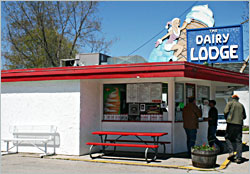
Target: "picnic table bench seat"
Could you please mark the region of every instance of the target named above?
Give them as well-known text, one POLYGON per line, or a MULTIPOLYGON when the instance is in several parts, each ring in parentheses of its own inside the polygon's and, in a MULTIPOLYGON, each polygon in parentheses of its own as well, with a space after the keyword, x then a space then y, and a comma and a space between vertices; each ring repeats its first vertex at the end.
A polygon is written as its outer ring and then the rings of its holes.
MULTIPOLYGON (((86 145, 90 145, 91 146, 90 149, 89 154, 92 159, 94 159, 94 157, 92 155, 92 148, 95 146, 111 146, 118 147, 116 146, 121 147, 133 147, 142 148, 146 148, 145 151, 145 159, 147 162, 151 162, 148 159, 148 151, 151 147, 151 149, 155 149, 159 147, 158 145, 153 145, 137 144, 125 144, 109 143, 103 143, 91 142, 87 142, 86 145)), ((156 159, 156 155, 151 159, 154 160, 156 159)))
MULTIPOLYGON (((145 140, 141 141, 136 140, 120 139, 116 140, 118 139, 106 139, 107 142, 112 142, 110 143, 119 142, 126 142, 141 143, 154 143, 154 141, 145 140)), ((159 141, 158 143, 162 145, 164 149, 163 153, 165 154, 166 152, 166 146, 164 145, 169 144, 171 144, 171 142, 165 141, 159 141)))

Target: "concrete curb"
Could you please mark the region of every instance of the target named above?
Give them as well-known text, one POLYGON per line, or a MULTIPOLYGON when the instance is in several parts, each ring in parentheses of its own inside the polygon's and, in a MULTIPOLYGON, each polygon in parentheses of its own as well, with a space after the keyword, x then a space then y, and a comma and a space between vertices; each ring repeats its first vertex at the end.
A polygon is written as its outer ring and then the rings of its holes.
POLYGON ((50 158, 50 159, 67 160, 78 161, 91 162, 102 163, 117 164, 126 165, 143 166, 154 167, 169 168, 180 169, 189 170, 206 171, 219 171, 216 169, 207 169, 203 168, 189 167, 174 165, 167 165, 151 164, 142 163, 128 162, 120 162, 114 161, 98 160, 90 160, 84 159, 68 158, 50 158))
MULTIPOLYGON (((45 156, 42 158, 49 159, 63 160, 78 161, 88 162, 103 163, 115 164, 128 165, 138 166, 157 167, 164 168, 181 169, 186 170, 205 171, 215 171, 219 172, 222 170, 227 168, 231 161, 227 159, 217 168, 208 169, 204 168, 199 168, 191 166, 172 165, 156 164, 145 163, 129 162, 121 162, 117 161, 101 160, 83 159, 76 158, 72 157, 61 157, 49 156, 45 156)), ((40 156, 34 156, 34 154, 32 155, 20 155, 21 157, 25 157, 40 158, 40 156)), ((243 144, 246 144, 246 142, 243 142, 243 144)))

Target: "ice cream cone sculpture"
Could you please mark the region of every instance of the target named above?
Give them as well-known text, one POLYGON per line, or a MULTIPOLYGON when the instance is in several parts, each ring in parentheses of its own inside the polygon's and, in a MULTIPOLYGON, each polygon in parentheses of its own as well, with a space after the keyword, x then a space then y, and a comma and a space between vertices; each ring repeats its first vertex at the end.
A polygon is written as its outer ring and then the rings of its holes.
POLYGON ((207 5, 197 5, 199 6, 194 6, 191 10, 186 16, 186 18, 181 27, 180 26, 180 22, 181 22, 179 18, 175 18, 168 22, 167 23, 166 27, 165 27, 168 31, 166 35, 156 41, 155 46, 155 47, 151 53, 148 60, 150 62, 157 62, 180 61, 186 61, 187 59, 187 48, 186 29, 202 28, 209 27, 213 27, 214 23, 213 12, 209 9, 207 5))
POLYGON ((198 6, 194 6, 191 10, 186 16, 186 20, 188 19, 192 19, 191 21, 181 33, 177 43, 182 46, 183 46, 184 49, 182 51, 178 56, 177 60, 180 61, 186 61, 187 59, 187 44, 186 29, 204 28, 208 27, 212 27, 214 26, 214 22, 213 13, 208 7, 208 5, 200 5, 198 6))

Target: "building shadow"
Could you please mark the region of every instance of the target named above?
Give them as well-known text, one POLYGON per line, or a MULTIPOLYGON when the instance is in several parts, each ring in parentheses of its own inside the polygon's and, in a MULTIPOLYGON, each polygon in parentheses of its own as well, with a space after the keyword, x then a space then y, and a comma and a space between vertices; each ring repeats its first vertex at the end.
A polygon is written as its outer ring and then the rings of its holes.
MULTIPOLYGON (((119 151, 115 151, 115 152, 111 150, 105 150, 105 153, 102 155, 94 155, 96 154, 100 154, 101 152, 100 150, 98 153, 94 153, 93 156, 95 156, 94 159, 98 159, 99 158, 109 160, 107 159, 113 160, 126 161, 130 161, 145 162, 145 156, 144 152, 135 152, 119 151)), ((162 154, 158 154, 157 157, 158 158, 154 161, 152 162, 157 163, 161 163, 162 158, 162 154)), ((149 152, 148 153, 148 159, 149 161, 153 158, 154 154, 149 152)))
MULTIPOLYGON (((94 154, 99 154, 102 152, 100 151, 98 152, 93 154, 93 156, 96 156, 95 159, 99 158, 104 159, 121 160, 127 160, 136 161, 145 162, 145 153, 143 152, 134 152, 120 151, 116 151, 114 154, 114 151, 110 150, 106 150, 104 155, 96 155, 94 154)), ((189 159, 191 158, 187 155, 189 154, 185 152, 184 153, 172 154, 168 154, 158 153, 157 155, 157 159, 154 161, 152 162, 156 163, 160 163, 164 160, 167 160, 171 158, 176 158, 189 159)), ((148 158, 149 160, 153 158, 154 154, 153 152, 149 152, 148 154, 148 158)))
MULTIPOLYGON (((226 142, 227 141, 220 141, 222 144, 224 148, 222 152, 219 154, 224 154, 229 153, 228 148, 226 142)), ((245 144, 242 144, 242 152, 246 152, 249 151, 249 146, 245 144)), ((232 144, 234 148, 235 150, 236 148, 236 143, 234 142, 232 142, 232 144)))
MULTIPOLYGON (((111 160, 132 161, 145 162, 145 154, 142 152, 134 152, 120 151, 116 151, 114 154, 114 151, 110 150, 106 150, 104 155, 102 156, 97 156, 97 158, 106 159, 106 160, 110 159, 111 160)), ((160 163, 164 160, 167 160, 172 158, 187 159, 191 159, 187 152, 181 152, 183 153, 172 154, 168 154, 158 153, 156 161, 152 161, 155 163, 160 163)), ((228 152, 227 146, 225 141, 221 141, 223 145, 224 149, 223 150, 219 155, 227 154, 228 152)), ((242 146, 242 152, 248 152, 249 150, 249 146, 244 144, 242 146)), ((154 154, 152 153, 148 153, 148 159, 152 159, 152 158, 154 154)), ((242 158, 242 163, 249 161, 250 160, 246 158, 242 158)), ((221 165, 217 164, 216 164, 215 168, 219 167, 221 165)), ((235 147, 235 143, 233 143, 234 149, 235 147)), ((233 159, 232 162, 235 162, 233 159)), ((100 153, 100 152, 101 151, 97 152, 100 153)))

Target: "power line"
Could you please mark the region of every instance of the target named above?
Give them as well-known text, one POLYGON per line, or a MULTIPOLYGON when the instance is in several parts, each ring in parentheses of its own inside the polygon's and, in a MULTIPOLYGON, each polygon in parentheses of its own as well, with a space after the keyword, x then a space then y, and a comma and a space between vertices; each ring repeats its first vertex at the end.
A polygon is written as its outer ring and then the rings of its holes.
MULTIPOLYGON (((152 40, 157 36, 162 33, 165 29, 166 28, 163 29, 158 33, 151 38, 145 42, 140 46, 133 51, 129 54, 127 55, 129 56, 140 49, 152 40)), ((192 5, 183 12, 179 17, 180 19, 181 17, 182 16, 191 8, 199 2, 197 1, 195 1, 192 5)))
POLYGON ((179 17, 180 19, 182 15, 183 16, 187 11, 198 3, 198 1, 195 1, 192 5, 183 12, 179 17))
POLYGON ((166 28, 163 29, 158 33, 150 39, 144 43, 139 47, 133 51, 129 54, 127 55, 129 56, 144 46, 152 40, 157 36, 162 33, 165 29, 166 28))

